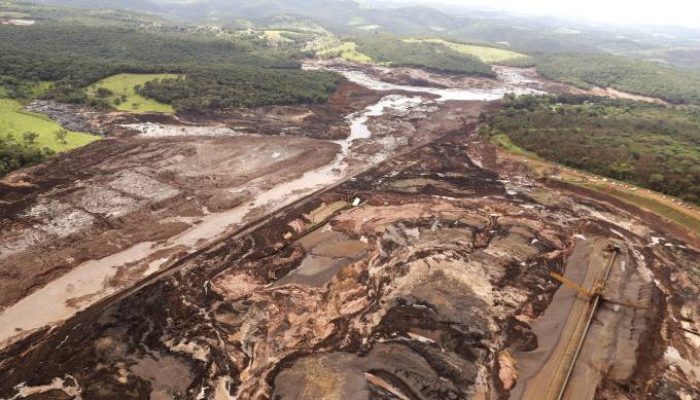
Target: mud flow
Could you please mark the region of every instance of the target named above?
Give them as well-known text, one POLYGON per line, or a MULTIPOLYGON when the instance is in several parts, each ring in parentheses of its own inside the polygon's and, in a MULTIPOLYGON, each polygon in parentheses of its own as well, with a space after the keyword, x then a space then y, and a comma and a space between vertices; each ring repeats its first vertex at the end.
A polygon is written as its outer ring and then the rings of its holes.
POLYGON ((664 221, 606 197, 562 184, 532 179, 523 163, 499 156, 496 149, 476 134, 479 114, 493 110, 504 93, 548 90, 530 70, 500 69, 496 80, 458 78, 406 69, 382 69, 343 65, 308 65, 338 70, 348 78, 328 104, 320 106, 275 107, 197 116, 100 115, 109 138, 34 168, 20 171, 2 180, 0 247, 0 399, 535 399, 563 397, 573 399, 668 398, 691 399, 700 397, 699 242, 664 221), (606 278, 592 325, 583 333, 592 304, 589 297, 552 277, 553 272, 588 290, 606 278))

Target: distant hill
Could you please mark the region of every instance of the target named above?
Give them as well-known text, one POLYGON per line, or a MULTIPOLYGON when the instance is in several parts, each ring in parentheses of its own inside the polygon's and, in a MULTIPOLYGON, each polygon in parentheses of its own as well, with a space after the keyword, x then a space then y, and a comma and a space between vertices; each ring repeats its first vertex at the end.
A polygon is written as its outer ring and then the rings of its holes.
POLYGON ((36 0, 37 3, 96 9, 126 9, 138 12, 154 14, 179 23, 212 23, 237 28, 245 26, 279 29, 304 29, 320 32, 326 30, 342 37, 381 32, 399 35, 441 37, 467 42, 495 45, 533 54, 567 52, 588 53, 605 52, 692 68, 700 68, 700 30, 674 27, 632 27, 596 25, 547 17, 532 17, 469 9, 464 6, 453 6, 437 3, 429 6, 417 5, 405 5, 401 2, 375 2, 370 5, 353 0, 107 0, 36 0))
POLYGON ((78 8, 101 9, 123 9, 141 11, 158 12, 161 8, 154 3, 147 0, 34 0, 34 3, 41 4, 55 5, 78 8))
POLYGON ((458 19, 430 7, 416 6, 391 9, 380 9, 368 8, 353 0, 253 0, 245 1, 213 0, 189 0, 185 1, 169 0, 142 1, 137 0, 38 0, 38 3, 73 7, 98 9, 102 8, 119 9, 156 13, 178 20, 193 21, 209 20, 224 23, 239 19, 244 19, 262 23, 270 21, 279 21, 281 16, 289 20, 309 19, 325 28, 338 33, 343 33, 375 27, 399 34, 421 34, 429 32, 444 31, 458 26, 458 19))

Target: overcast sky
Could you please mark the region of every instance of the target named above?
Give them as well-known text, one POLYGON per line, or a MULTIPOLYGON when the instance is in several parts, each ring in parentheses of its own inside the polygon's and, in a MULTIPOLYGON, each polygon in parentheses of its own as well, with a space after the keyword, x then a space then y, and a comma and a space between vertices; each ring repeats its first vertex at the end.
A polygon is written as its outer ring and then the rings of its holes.
MULTIPOLYGON (((677 25, 695 27, 700 27, 700 0, 557 0, 438 0, 435 2, 471 6, 479 6, 479 8, 502 9, 518 12, 539 15, 557 15, 573 17, 578 17, 601 22, 646 23, 677 25)), ((430 4, 429 0, 421 0, 422 3, 430 4)))

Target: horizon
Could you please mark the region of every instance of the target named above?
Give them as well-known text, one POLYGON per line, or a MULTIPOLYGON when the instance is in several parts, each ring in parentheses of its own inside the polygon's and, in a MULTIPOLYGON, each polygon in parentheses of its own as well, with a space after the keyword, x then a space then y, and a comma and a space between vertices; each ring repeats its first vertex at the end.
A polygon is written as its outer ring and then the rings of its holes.
POLYGON ((531 16, 573 19, 583 22, 589 22, 620 25, 661 26, 674 26, 686 28, 700 29, 700 3, 690 4, 682 0, 669 0, 663 3, 655 2, 649 2, 643 3, 630 0, 607 1, 603 0, 591 0, 587 2, 566 3, 553 0, 530 0, 526 2, 514 0, 442 0, 438 1, 416 0, 364 0, 363 2, 371 4, 391 3, 418 4, 439 8, 448 6, 487 11, 516 13, 531 16))

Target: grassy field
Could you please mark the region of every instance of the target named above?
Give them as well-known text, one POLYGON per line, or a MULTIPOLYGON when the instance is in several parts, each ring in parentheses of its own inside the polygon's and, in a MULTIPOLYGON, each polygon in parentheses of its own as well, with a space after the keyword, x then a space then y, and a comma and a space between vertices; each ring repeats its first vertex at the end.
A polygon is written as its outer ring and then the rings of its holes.
POLYGON ((276 30, 268 30, 263 32, 263 36, 268 40, 274 42, 293 42, 293 40, 288 38, 283 35, 289 32, 288 31, 276 30))
POLYGON ((147 112, 172 113, 175 112, 171 105, 163 104, 151 99, 148 99, 137 94, 133 87, 137 85, 142 85, 147 82, 156 79, 165 79, 178 77, 173 74, 118 74, 102 80, 94 84, 87 89, 90 96, 96 97, 98 88, 105 88, 111 91, 113 94, 105 98, 112 106, 121 111, 140 113, 147 112))
POLYGON ((34 145, 40 148, 46 147, 58 152, 65 151, 80 147, 99 139, 99 137, 90 134, 77 132, 69 132, 66 145, 59 142, 56 138, 54 133, 62 128, 57 123, 49 119, 43 115, 23 111, 20 103, 14 100, 4 98, 0 98, 0 134, 4 135, 11 134, 17 142, 23 142, 23 133, 29 131, 37 133, 39 135, 34 145))
POLYGON ((523 149, 512 142, 508 136, 504 134, 498 134, 491 137, 490 141, 494 144, 514 154, 521 155, 537 160, 541 159, 536 155, 538 154, 523 149))
POLYGON ((372 58, 362 53, 357 50, 357 44, 353 42, 342 42, 342 43, 333 47, 324 48, 317 51, 317 56, 324 58, 333 58, 338 57, 350 61, 362 63, 372 63, 372 58))
POLYGON ((432 38, 430 39, 407 39, 408 42, 424 42, 441 44, 451 49, 460 53, 473 56, 485 63, 490 64, 496 64, 500 62, 510 61, 518 59, 525 59, 529 57, 527 55, 509 50, 484 46, 465 44, 447 41, 443 39, 432 38))

